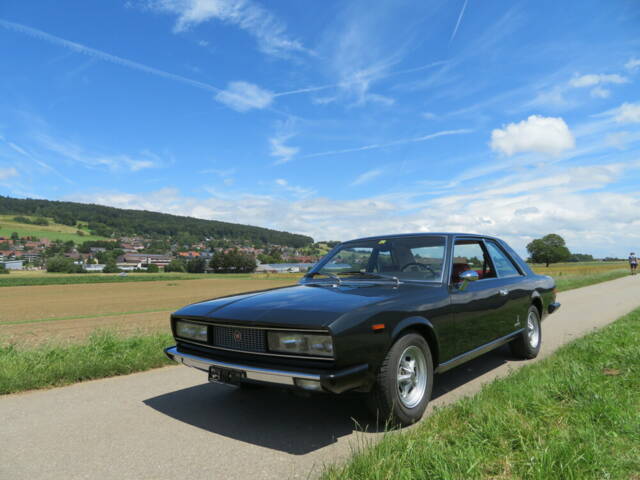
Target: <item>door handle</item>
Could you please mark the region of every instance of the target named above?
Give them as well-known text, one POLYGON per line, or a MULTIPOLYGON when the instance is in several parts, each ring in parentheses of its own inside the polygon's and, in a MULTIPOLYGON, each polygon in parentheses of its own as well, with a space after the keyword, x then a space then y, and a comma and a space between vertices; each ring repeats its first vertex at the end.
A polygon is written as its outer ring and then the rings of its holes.
POLYGON ((501 296, 505 296, 508 295, 509 291, 505 289, 500 289, 499 292, 501 296))

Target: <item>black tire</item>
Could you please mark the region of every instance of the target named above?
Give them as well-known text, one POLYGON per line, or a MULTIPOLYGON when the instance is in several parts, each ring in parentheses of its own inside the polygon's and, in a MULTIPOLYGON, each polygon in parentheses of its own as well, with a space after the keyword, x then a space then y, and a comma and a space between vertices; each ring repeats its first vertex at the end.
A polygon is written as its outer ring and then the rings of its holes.
POLYGON ((537 357, 541 348, 542 340, 542 335, 540 317, 540 313, 535 305, 529 307, 525 321, 525 327, 522 333, 510 343, 511 352, 516 357, 524 359, 532 359, 537 357), (533 333, 532 330, 530 322, 533 322, 533 333), (535 333, 537 330, 537 336, 535 333))
POLYGON ((433 385, 433 362, 429 346, 424 337, 416 333, 408 333, 397 340, 389 350, 379 370, 374 388, 368 395, 368 403, 372 413, 380 422, 392 427, 409 425, 418 421, 423 415, 431 396, 433 385), (406 359, 413 357, 405 355, 408 351, 416 357, 414 375, 411 380, 407 380, 401 385, 398 377, 401 370, 401 355, 406 359), (424 373, 426 377, 425 381, 417 380, 418 384, 409 388, 404 400, 401 396, 400 390, 402 386, 413 385, 411 382, 424 373), (424 363, 418 358, 421 351, 424 363), (414 402, 407 401, 412 394, 414 402))

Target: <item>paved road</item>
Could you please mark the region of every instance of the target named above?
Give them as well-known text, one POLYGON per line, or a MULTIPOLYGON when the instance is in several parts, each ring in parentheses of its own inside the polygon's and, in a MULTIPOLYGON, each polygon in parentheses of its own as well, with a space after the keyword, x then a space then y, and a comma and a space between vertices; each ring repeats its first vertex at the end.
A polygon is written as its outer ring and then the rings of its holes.
MULTIPOLYGON (((378 438, 380 434, 356 432, 352 418, 364 425, 366 421, 358 397, 301 399, 281 391, 268 389, 252 392, 207 383, 204 374, 185 367, 175 366, 127 376, 89 382, 56 389, 0 397, 0 479, 29 479, 228 479, 307 478, 320 470, 323 464, 345 458, 353 448, 378 438)), ((559 294, 563 307, 543 323, 543 349, 540 358, 549 355, 559 346, 594 329, 605 325, 640 305, 640 275, 559 294)), ((432 405, 443 405, 479 390, 482 384, 504 375, 526 362, 511 360, 507 349, 502 348, 437 378, 432 405)))

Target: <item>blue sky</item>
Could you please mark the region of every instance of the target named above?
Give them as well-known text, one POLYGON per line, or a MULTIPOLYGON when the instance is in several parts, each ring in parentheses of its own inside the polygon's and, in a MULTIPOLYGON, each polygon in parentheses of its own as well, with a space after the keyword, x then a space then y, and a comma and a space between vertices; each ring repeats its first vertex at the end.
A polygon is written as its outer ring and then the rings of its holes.
POLYGON ((551 231, 563 235, 572 251, 621 256, 640 249, 640 11, 637 1, 516 2, 512 1, 320 1, 195 0, 101 1, 30 2, 5 0, 0 7, 0 194, 98 203, 258 225, 309 234, 318 239, 345 239, 378 233, 455 230, 503 236, 521 252, 530 240, 551 231))

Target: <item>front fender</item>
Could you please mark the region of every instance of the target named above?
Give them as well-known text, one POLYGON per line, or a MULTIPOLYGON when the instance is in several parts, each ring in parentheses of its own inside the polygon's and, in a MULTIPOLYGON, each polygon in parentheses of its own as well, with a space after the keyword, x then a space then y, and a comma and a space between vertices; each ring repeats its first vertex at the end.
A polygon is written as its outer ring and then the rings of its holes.
POLYGON ((404 332, 412 329, 417 331, 423 335, 427 341, 432 352, 434 368, 439 364, 439 338, 433 325, 427 318, 418 316, 412 316, 404 319, 397 323, 393 329, 390 336, 392 345, 402 334, 404 332))

